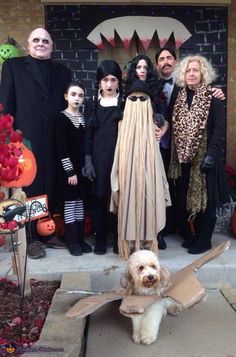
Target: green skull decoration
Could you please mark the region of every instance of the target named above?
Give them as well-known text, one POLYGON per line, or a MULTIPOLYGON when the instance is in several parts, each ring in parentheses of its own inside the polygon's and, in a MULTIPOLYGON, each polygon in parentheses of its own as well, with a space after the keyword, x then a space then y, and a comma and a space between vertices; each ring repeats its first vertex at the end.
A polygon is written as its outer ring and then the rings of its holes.
POLYGON ((0 48, 0 64, 2 64, 5 60, 10 58, 17 57, 19 56, 19 52, 16 46, 16 42, 14 39, 10 38, 8 38, 7 42, 1 45, 0 48))

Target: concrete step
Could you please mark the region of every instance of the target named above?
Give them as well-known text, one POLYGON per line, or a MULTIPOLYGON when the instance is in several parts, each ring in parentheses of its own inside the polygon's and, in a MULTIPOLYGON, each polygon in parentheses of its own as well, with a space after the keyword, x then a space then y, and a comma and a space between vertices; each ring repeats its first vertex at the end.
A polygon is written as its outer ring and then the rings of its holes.
MULTIPOLYGON (((122 260, 112 252, 112 248, 110 247, 107 254, 102 256, 98 256, 93 253, 85 254, 78 257, 71 256, 67 249, 54 249, 48 248, 46 257, 39 259, 32 259, 28 258, 27 264, 28 276, 37 279, 54 279, 61 280, 62 273, 83 271, 91 273, 91 286, 93 290, 98 291, 113 290, 120 287, 120 279, 126 268, 126 262, 122 260)), ((223 288, 236 287, 236 240, 231 238, 229 235, 214 234, 213 239, 213 247, 226 240, 230 240, 231 246, 228 250, 212 261, 203 266, 198 272, 199 279, 206 288, 223 288)), ((190 255, 181 245, 182 240, 176 235, 166 237, 168 248, 163 251, 159 251, 159 257, 161 264, 167 267, 171 272, 175 272, 197 259, 201 255, 190 255)), ((2 250, 0 253, 0 276, 6 276, 10 278, 14 278, 12 270, 12 252, 2 250)), ((90 239, 90 243, 94 244, 94 240, 90 239)))
POLYGON ((131 326, 131 319, 125 317, 119 313, 119 302, 114 302, 103 307, 95 312, 90 316, 87 341, 86 357, 96 357, 100 356, 107 357, 151 357, 155 356, 162 357, 236 357, 235 350, 236 313, 228 303, 219 290, 210 290, 208 293, 208 298, 206 302, 201 302, 191 309, 183 311, 179 316, 168 316, 161 322, 158 339, 152 344, 148 346, 135 344, 131 338, 132 327, 131 326))

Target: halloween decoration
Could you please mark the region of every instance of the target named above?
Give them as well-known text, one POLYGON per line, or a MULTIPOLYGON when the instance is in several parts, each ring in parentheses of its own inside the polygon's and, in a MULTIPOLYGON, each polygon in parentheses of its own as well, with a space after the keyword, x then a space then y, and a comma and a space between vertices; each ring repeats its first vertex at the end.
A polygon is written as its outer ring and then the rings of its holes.
POLYGON ((50 235, 55 232, 55 223, 51 217, 46 217, 48 218, 39 219, 37 223, 37 230, 38 234, 42 236, 46 236, 50 235))
POLYGON ((0 234, 2 233, 4 234, 11 233, 16 231, 23 226, 22 225, 22 224, 18 222, 14 219, 17 214, 21 215, 25 212, 26 208, 24 204, 21 202, 17 200, 13 199, 7 199, 0 202, 0 234))
POLYGON ((30 144, 25 142, 17 142, 13 144, 9 144, 10 149, 10 153, 12 154, 8 160, 8 171, 6 171, 5 180, 2 181, 1 184, 6 187, 23 187, 28 186, 34 181, 36 174, 37 170, 37 166, 35 158, 32 152, 26 145, 30 144), (15 178, 14 180, 10 172, 15 173, 15 178), (17 159, 14 155, 18 156, 18 161, 17 159))
POLYGON ((97 25, 88 35, 87 39, 101 49, 104 47, 103 38, 104 38, 110 43, 112 47, 115 47, 115 33, 117 33, 121 40, 125 49, 129 48, 134 33, 136 33, 145 50, 147 50, 151 42, 155 32, 157 32, 160 44, 160 48, 164 46, 172 34, 174 35, 176 48, 178 48, 192 36, 186 27, 179 21, 174 18, 166 17, 140 16, 124 16, 106 20, 97 25))
POLYGON ((0 64, 2 64, 5 60, 10 58, 17 57, 19 56, 19 52, 16 46, 16 41, 12 38, 8 37, 7 42, 6 42, 0 46, 0 64))
POLYGON ((199 302, 207 295, 206 291, 197 278, 195 273, 206 263, 214 259, 230 247, 230 241, 225 241, 209 251, 203 256, 184 268, 170 276, 170 283, 166 290, 163 291, 161 295, 129 295, 129 289, 122 289, 113 292, 97 293, 97 295, 89 296, 82 299, 77 303, 67 312, 66 316, 72 318, 78 317, 82 318, 92 313, 100 307, 109 302, 116 300, 122 300, 120 308, 120 312, 126 316, 130 314, 143 314, 146 308, 153 304, 156 300, 167 296, 179 304, 181 304, 184 309, 189 309, 199 302))
POLYGON ((21 130, 13 130, 13 122, 14 120, 12 116, 8 114, 0 114, 0 129, 1 133, 0 138, 0 185, 7 187, 20 187, 29 186, 33 181, 36 175, 37 167, 35 158, 30 148, 30 143, 24 139, 23 143, 23 136, 21 130))

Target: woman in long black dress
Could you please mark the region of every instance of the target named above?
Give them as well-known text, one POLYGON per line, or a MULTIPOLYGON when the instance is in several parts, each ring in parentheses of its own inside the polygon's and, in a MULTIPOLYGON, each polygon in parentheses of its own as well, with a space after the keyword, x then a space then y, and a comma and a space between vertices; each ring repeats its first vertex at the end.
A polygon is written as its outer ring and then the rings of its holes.
POLYGON ((179 93, 175 103, 172 121, 173 125, 171 149, 171 160, 169 172, 171 178, 175 179, 176 184, 177 206, 179 214, 179 221, 181 224, 181 233, 184 239, 183 247, 188 248, 188 253, 193 254, 199 254, 209 250, 212 246, 211 240, 216 221, 216 209, 229 202, 229 198, 228 189, 224 174, 222 155, 222 145, 224 136, 225 126, 224 122, 225 118, 223 104, 220 100, 213 97, 211 88, 209 84, 214 80, 216 76, 213 68, 209 62, 202 56, 188 56, 181 61, 178 66, 176 72, 176 83, 182 87, 179 93), (193 235, 189 230, 188 220, 193 223, 193 235))

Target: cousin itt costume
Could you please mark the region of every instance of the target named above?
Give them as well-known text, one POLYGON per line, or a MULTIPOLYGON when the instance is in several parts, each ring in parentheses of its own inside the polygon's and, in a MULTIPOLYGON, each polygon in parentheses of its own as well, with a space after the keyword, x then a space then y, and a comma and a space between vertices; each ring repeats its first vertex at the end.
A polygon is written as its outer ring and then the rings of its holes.
POLYGON ((112 190, 111 203, 111 210, 118 213, 118 239, 119 253, 121 258, 127 259, 133 249, 138 250, 143 246, 157 252, 157 244, 156 235, 165 225, 165 215, 166 207, 171 204, 166 176, 160 152, 159 144, 155 137, 155 125, 153 121, 153 110, 150 97, 150 92, 148 87, 143 81, 136 79, 127 91, 127 97, 125 106, 123 119, 119 127, 119 131, 111 177, 112 190))

